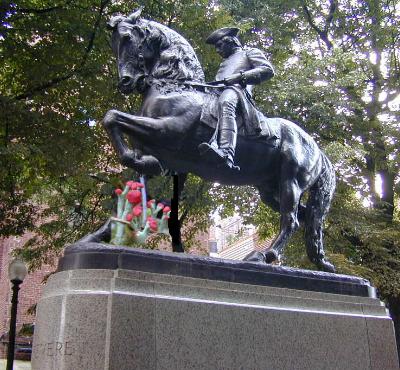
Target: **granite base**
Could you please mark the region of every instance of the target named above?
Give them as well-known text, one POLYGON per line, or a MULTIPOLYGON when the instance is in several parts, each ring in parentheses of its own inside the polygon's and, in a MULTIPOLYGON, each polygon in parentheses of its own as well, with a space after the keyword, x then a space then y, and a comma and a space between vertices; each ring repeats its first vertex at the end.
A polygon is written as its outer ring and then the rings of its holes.
MULTIPOLYGON (((212 278, 185 276, 166 271, 154 272, 116 268, 81 268, 76 265, 76 269, 67 269, 51 275, 38 306, 33 347, 32 370, 131 370, 166 369, 170 370, 207 369, 213 370, 256 369, 363 369, 384 370, 399 369, 392 322, 383 304, 370 294, 365 296, 322 292, 273 286, 266 284, 247 284, 212 278)), ((173 262, 174 255, 161 252, 160 256, 169 256, 173 262)), ((175 268, 184 257, 180 256, 175 262, 175 268)), ((157 259, 157 252, 151 252, 153 257, 157 259)), ((192 261, 197 257, 187 257, 192 261)))

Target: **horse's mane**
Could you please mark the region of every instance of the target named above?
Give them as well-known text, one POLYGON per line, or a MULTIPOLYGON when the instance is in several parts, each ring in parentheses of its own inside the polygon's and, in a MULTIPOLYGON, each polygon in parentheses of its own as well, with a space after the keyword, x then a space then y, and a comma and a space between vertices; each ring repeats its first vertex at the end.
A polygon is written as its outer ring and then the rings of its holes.
POLYGON ((127 17, 120 15, 112 17, 108 24, 111 29, 115 29, 119 23, 127 23, 132 27, 140 28, 144 36, 143 45, 155 52, 158 56, 149 72, 150 76, 155 79, 164 80, 191 81, 204 82, 204 73, 194 50, 185 38, 175 31, 157 22, 140 18, 141 8, 139 10, 127 17))
POLYGON ((149 31, 149 37, 158 37, 160 41, 160 47, 159 58, 152 69, 151 76, 157 79, 190 80, 193 81, 204 82, 204 74, 200 63, 193 48, 186 39, 175 31, 163 25, 153 21, 147 21, 146 27, 149 31))

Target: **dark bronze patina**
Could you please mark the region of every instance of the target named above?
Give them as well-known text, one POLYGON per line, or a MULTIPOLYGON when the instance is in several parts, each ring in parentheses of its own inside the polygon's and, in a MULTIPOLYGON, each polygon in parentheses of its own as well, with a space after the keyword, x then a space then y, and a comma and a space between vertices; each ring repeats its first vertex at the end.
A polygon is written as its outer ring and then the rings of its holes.
POLYGON ((237 39, 238 28, 220 29, 209 36, 208 42, 213 43, 224 59, 216 78, 217 84, 206 83, 201 66, 193 49, 181 35, 161 24, 141 18, 139 11, 127 17, 121 16, 113 17, 108 24, 113 31, 112 46, 118 62, 119 88, 125 94, 138 93, 143 95, 143 102, 139 113, 135 115, 112 110, 106 114, 103 123, 122 164, 144 174, 158 174, 167 169, 180 174, 193 173, 207 180, 231 185, 254 185, 258 190, 263 202, 281 213, 280 231, 269 251, 254 254, 248 258, 269 263, 276 259, 298 227, 300 222, 304 222, 307 253, 311 261, 323 270, 333 272, 335 267, 324 258, 322 235, 323 221, 328 211, 335 187, 335 175, 331 164, 312 138, 294 123, 281 118, 267 118, 255 108, 251 98, 251 87, 273 76, 273 69, 259 49, 244 49, 237 39), (300 199, 307 190, 309 194, 306 205, 300 204, 300 199))
POLYGON ((256 134, 260 134, 262 130, 260 126, 259 117, 252 101, 252 92, 253 86, 272 77, 274 73, 273 68, 259 49, 244 49, 237 37, 240 29, 231 27, 226 27, 215 31, 207 38, 206 42, 214 45, 218 53, 224 59, 217 73, 215 84, 222 83, 225 87, 223 91, 218 97, 216 113, 218 120, 218 124, 215 134, 209 143, 203 143, 199 145, 200 153, 211 162, 236 170, 241 170, 238 166, 234 165, 234 159, 237 137, 237 129, 236 116, 242 114, 243 121, 248 123, 246 128, 256 134), (253 113, 250 117, 243 116, 243 110, 253 113), (240 106, 247 108, 240 111, 240 106))

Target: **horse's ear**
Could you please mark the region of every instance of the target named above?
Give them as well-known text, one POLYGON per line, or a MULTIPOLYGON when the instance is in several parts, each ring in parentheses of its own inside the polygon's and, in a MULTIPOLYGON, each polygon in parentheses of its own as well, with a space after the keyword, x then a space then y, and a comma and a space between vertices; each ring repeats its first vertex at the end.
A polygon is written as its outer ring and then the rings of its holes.
POLYGON ((142 5, 141 7, 128 16, 127 19, 130 23, 135 24, 140 17, 141 14, 144 8, 142 5))
POLYGON ((162 50, 167 49, 170 45, 170 44, 167 38, 164 34, 160 33, 159 38, 160 42, 159 46, 160 50, 162 50))
POLYGON ((141 39, 143 39, 145 34, 145 33, 141 27, 137 25, 134 25, 132 28, 132 30, 136 30, 138 33, 141 39))
POLYGON ((150 29, 147 26, 145 29, 147 43, 153 47, 153 49, 155 45, 159 51, 161 51, 169 47, 169 43, 165 35, 160 32, 160 30, 154 28, 150 29))
POLYGON ((122 21, 126 19, 124 16, 119 15, 117 16, 113 16, 107 23, 107 29, 110 30, 114 30, 117 25, 122 21))

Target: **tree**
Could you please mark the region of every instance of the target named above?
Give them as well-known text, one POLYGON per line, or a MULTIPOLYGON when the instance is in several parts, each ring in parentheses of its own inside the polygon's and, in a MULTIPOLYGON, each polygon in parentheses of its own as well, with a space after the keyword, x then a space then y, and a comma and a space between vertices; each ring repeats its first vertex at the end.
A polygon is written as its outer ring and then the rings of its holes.
MULTIPOLYGON (((270 115, 291 118, 313 135, 334 163, 337 171, 338 185, 334 202, 326 227, 326 244, 330 258, 336 263, 340 272, 362 275, 372 280, 385 300, 389 303, 399 333, 400 312, 399 239, 399 179, 399 77, 400 3, 396 1, 352 1, 346 0, 310 1, 300 0, 289 2, 277 0, 266 1, 253 0, 247 1, 237 0, 221 2, 238 21, 246 18, 247 30, 245 36, 248 41, 265 47, 277 69, 278 73, 268 86, 263 86, 258 92, 258 101, 270 115)), ((288 263, 295 266, 308 266, 302 257, 304 253, 299 249, 300 242, 295 240, 286 253, 288 263)), ((256 222, 267 221, 259 232, 268 236, 276 226, 269 210, 260 207, 256 216, 256 222)))
MULTIPOLYGON (((116 157, 99 123, 109 109, 117 107, 122 111, 135 111, 141 101, 135 96, 124 97, 117 89, 117 71, 110 45, 110 37, 105 24, 116 11, 127 15, 141 4, 133 1, 120 2, 105 0, 58 1, 33 1, 2 2, 0 13, 0 50, 2 61, 0 68, 0 105, 2 113, 0 119, 1 146, 0 185, 0 236, 20 235, 26 231, 35 230, 36 236, 20 251, 36 266, 63 248, 66 243, 71 242, 97 227, 108 215, 112 206, 109 200, 113 188, 119 180, 138 175, 131 172, 126 173, 116 161, 116 157)), ((145 1, 144 16, 163 22, 185 34, 203 58, 203 62, 211 70, 216 67, 209 47, 204 45, 204 36, 225 23, 228 17, 223 11, 210 9, 206 0, 193 3, 182 1, 145 1)), ((206 194, 207 186, 194 177, 188 181, 187 201, 182 204, 182 219, 192 225, 191 230, 205 229, 211 204, 199 206, 200 194, 206 194), (190 190, 198 195, 194 203, 190 190)), ((156 197, 168 197, 165 191, 158 193, 159 188, 150 184, 156 197)), ((194 233, 188 229, 187 246, 191 245, 194 233)), ((160 184, 165 184, 164 179, 158 179, 160 184)))
MULTIPOLYGON (((399 260, 399 107, 397 101, 399 94, 399 2, 335 0, 326 1, 236 0, 213 2, 202 0, 191 2, 174 0, 162 1, 151 0, 140 2, 145 6, 144 15, 168 25, 187 37, 196 50, 209 79, 213 79, 219 63, 213 48, 204 44, 205 36, 219 27, 237 24, 243 29, 242 39, 248 44, 263 48, 277 69, 277 76, 256 90, 256 101, 265 113, 294 120, 317 140, 335 164, 338 176, 338 190, 327 225, 326 243, 329 256, 338 266, 340 272, 360 274, 371 279, 392 307, 400 307, 399 260), (382 181, 382 192, 377 188, 376 179, 382 181)), ((110 193, 120 179, 135 176, 120 167, 99 123, 108 109, 116 107, 122 111, 135 111, 141 102, 135 96, 125 97, 118 93, 115 61, 112 57, 106 23, 113 12, 127 14, 141 4, 133 1, 59 1, 31 1, 3 2, 0 11, 0 47, 2 62, 0 66, 1 145, 0 226, 2 236, 15 235, 34 228, 39 236, 20 251, 37 266, 50 254, 95 228, 111 212, 110 193)), ((271 235, 276 228, 276 214, 261 205, 252 188, 235 189, 206 183, 195 177, 190 177, 182 206, 181 219, 194 227, 187 229, 187 245, 191 244, 193 230, 203 229, 208 225, 210 212, 216 207, 226 214, 240 212, 247 221, 257 224, 262 235, 271 235)), ((306 266, 302 244, 294 240, 286 254, 287 261, 294 266, 306 266)), ((149 185, 153 197, 170 198, 170 179, 150 180, 149 185)))

